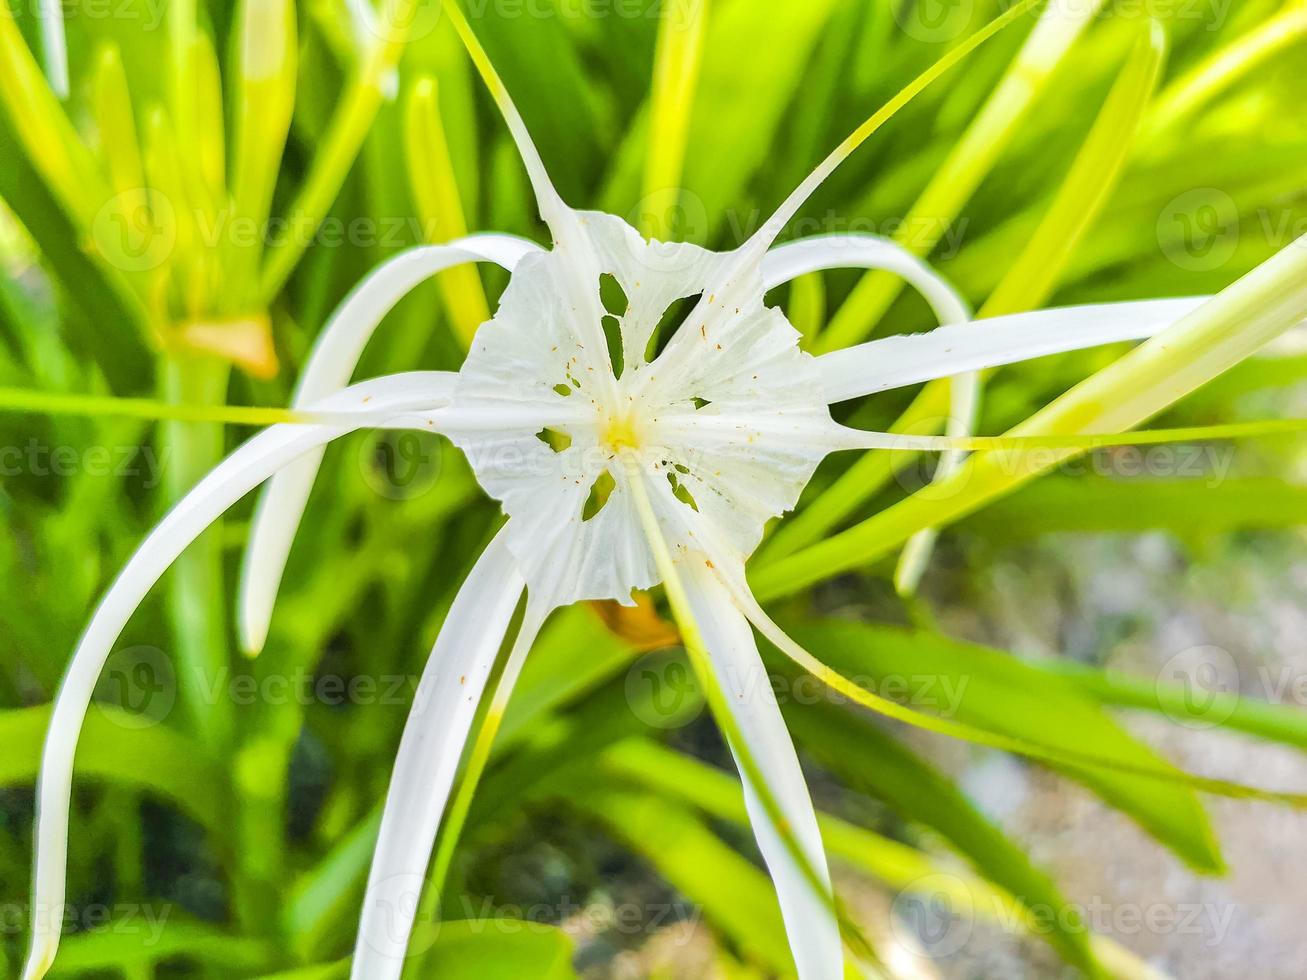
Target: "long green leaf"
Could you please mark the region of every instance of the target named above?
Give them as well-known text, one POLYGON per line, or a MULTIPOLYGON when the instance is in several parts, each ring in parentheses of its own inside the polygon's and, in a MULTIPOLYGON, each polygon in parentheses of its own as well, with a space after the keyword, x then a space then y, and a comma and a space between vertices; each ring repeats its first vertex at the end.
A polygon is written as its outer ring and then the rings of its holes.
MULTIPOLYGON (((859 678, 861 685, 876 692, 906 686, 909 700, 936 715, 1066 751, 1085 751, 1128 767, 1167 767, 1166 762, 1130 735, 1070 684, 1061 683, 1006 655, 924 633, 833 621, 802 626, 794 635, 841 673, 859 678)), ((1064 770, 1131 817, 1198 871, 1213 872, 1222 869, 1220 854, 1202 806, 1192 790, 1136 776, 1097 770, 1064 770)))
MULTIPOLYGON (((1051 3, 997 88, 944 163, 934 171, 929 184, 903 222, 903 230, 896 239, 915 254, 928 255, 1002 154, 1049 83, 1056 69, 1100 10, 1103 0, 1089 0, 1073 5, 1051 3)), ((834 350, 858 342, 877 323, 903 288, 902 281, 887 273, 871 273, 864 277, 819 338, 819 351, 834 350)))
POLYGON ((883 799, 903 818, 934 829, 952 844, 984 876, 1017 898, 1031 911, 1056 909, 1055 928, 1044 937, 1066 960, 1094 976, 1101 973, 1091 950, 1084 922, 1047 875, 1035 867, 1024 850, 991 824, 947 777, 871 721, 830 705, 790 702, 784 715, 798 742, 825 767, 836 773, 848 785, 883 799))
MULTIPOLYGON (((225 837, 229 829, 224 819, 226 777, 199 745, 165 725, 142 726, 142 717, 105 705, 97 705, 87 718, 79 743, 76 765, 79 775, 149 790, 177 803, 187 814, 207 828, 225 837)), ((0 756, 0 786, 19 786, 35 782, 50 717, 48 705, 0 712, 0 742, 6 749, 0 756)))
MULTIPOLYGON (((1012 430, 1013 436, 1132 429, 1251 355, 1280 334, 1307 318, 1307 235, 1285 249, 1167 331, 1129 352, 1012 430)), ((925 496, 915 495, 844 532, 769 565, 752 578, 755 590, 763 599, 791 593, 884 554, 923 528, 952 521, 1006 494, 1077 454, 1069 451, 1028 467, 1013 467, 998 454, 984 453, 972 457, 960 470, 925 496)))

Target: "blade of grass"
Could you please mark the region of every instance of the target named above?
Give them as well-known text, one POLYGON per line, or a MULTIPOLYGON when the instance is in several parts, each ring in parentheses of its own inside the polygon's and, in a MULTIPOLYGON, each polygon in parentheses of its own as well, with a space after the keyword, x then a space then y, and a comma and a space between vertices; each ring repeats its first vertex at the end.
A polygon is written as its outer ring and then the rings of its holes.
MULTIPOLYGON (((1009 433, 1020 436, 1076 434, 1092 429, 1125 431, 1140 424, 1252 354, 1280 334, 1307 319, 1307 235, 1240 280, 1173 327, 1136 348, 1043 409, 1009 433)), ((881 556, 922 528, 947 523, 1020 486, 1075 454, 1067 451, 1039 464, 1015 468, 996 454, 977 455, 926 498, 915 495, 848 530, 769 565, 754 576, 754 586, 761 598, 777 598, 881 556)))
POLYGON ((194 136, 198 165, 212 197, 217 200, 226 200, 226 136, 221 74, 213 42, 206 32, 196 32, 189 55, 196 93, 195 99, 197 123, 194 136))
POLYGON ((162 421, 201 423, 223 423, 251 426, 260 426, 281 423, 310 423, 321 420, 310 413, 298 412, 282 408, 263 408, 231 406, 219 404, 182 404, 134 398, 72 394, 12 388, 0 388, 0 412, 89 417, 112 416, 162 421))
MULTIPOLYGON (((1047 932, 1046 924, 1001 887, 968 873, 919 850, 833 816, 819 812, 818 819, 830 855, 899 892, 947 897, 954 912, 964 915, 972 913, 1008 928, 1015 924, 1042 938, 1047 932)), ((700 761, 646 739, 629 739, 605 751, 599 763, 602 771, 700 809, 713 818, 743 827, 747 826, 747 815, 738 783, 728 775, 700 761)), ((1105 936, 1092 935, 1088 938, 1096 957, 1121 979, 1160 980, 1159 976, 1131 952, 1105 936)))
POLYGON ((14 18, 7 9, 0 17, 0 97, 31 159, 46 178, 68 212, 84 232, 90 228, 100 205, 108 197, 93 162, 63 108, 51 90, 27 47, 14 18))
MULTIPOLYGON (((1047 8, 999 85, 911 209, 895 239, 915 254, 923 257, 931 251, 997 161, 1048 84, 1059 65, 1102 6, 1103 0, 1070 4, 1055 0, 1047 8)), ((885 272, 865 275, 818 339, 817 352, 825 352, 859 342, 871 331, 903 288, 902 281, 885 272)))
MULTIPOLYGON (((1048 300, 1073 254, 1098 217, 1122 175, 1142 115, 1157 84, 1166 51, 1166 37, 1157 23, 1149 21, 1099 114, 1089 134, 1040 224, 978 315, 985 318, 1037 308, 1048 300)), ((768 562, 814 543, 886 485, 912 457, 873 451, 864 455, 827 490, 807 505, 773 536, 763 557, 768 562)), ((954 416, 950 403, 954 391, 948 379, 929 383, 890 429, 897 433, 927 434, 937 430, 941 418, 954 416)))
MULTIPOLYGON (((1042 222, 980 313, 981 318, 1037 308, 1052 294, 1073 253, 1104 206, 1125 165, 1141 118, 1159 79, 1167 49, 1167 36, 1160 22, 1151 19, 1141 23, 1142 32, 1042 222)), ((950 401, 948 431, 955 436, 970 433, 976 419, 982 378, 973 375, 946 381, 950 401)), ((935 528, 927 528, 908 539, 893 578, 900 594, 913 593, 928 563, 937 533, 935 528)), ((954 471, 965 457, 952 451, 941 458, 934 479, 940 481, 954 471)))
POLYGON ((675 235, 674 221, 678 204, 692 109, 702 61, 710 0, 674 0, 660 19, 656 45, 649 127, 642 198, 646 205, 642 211, 640 231, 648 237, 666 239, 675 235))
POLYGON ((233 241, 226 244, 233 256, 229 271, 233 292, 241 296, 237 302, 251 301, 262 307, 254 293, 255 271, 265 243, 272 200, 294 108, 297 65, 297 33, 295 4, 289 0, 243 0, 238 10, 235 32, 239 51, 235 85, 234 130, 231 185, 233 214, 258 230, 256 243, 238 249, 233 241))
POLYGON ((379 16, 379 23, 385 26, 384 37, 370 48, 342 96, 301 188, 290 206, 284 240, 269 252, 259 280, 257 301, 266 307, 286 283, 310 243, 314 231, 329 211, 348 175, 368 133, 384 95, 386 79, 396 67, 408 41, 408 30, 417 16, 420 0, 387 0, 379 16))
POLYGON ((1297 0, 1289 0, 1284 9, 1229 45, 1211 53, 1198 64, 1168 85, 1149 114, 1145 124, 1145 143, 1153 143, 1276 55, 1307 38, 1307 4, 1297 0))
MULTIPOLYGON (((408 171, 414 199, 427 240, 435 244, 466 236, 467 228, 460 191, 441 116, 436 81, 428 76, 418 82, 409 98, 406 115, 405 144, 408 171)), ((464 349, 468 349, 477 328, 490 318, 489 307, 476 266, 464 265, 441 273, 436 280, 457 337, 464 349)))
POLYGON ((118 46, 110 42, 102 46, 96 61, 92 98, 94 116, 100 136, 100 148, 105 158, 113 189, 118 195, 143 194, 145 179, 137 132, 127 80, 118 46))

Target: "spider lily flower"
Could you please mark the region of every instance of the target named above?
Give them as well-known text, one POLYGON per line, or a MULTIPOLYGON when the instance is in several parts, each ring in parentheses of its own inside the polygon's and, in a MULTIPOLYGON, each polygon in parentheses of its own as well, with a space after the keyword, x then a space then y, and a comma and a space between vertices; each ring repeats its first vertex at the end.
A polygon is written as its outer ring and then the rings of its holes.
MULTIPOLYGON (((151 533, 101 601, 80 642, 56 701, 39 781, 34 905, 57 909, 64 901, 69 806, 75 746, 99 673, 131 614, 177 556, 230 506, 267 480, 254 522, 242 583, 239 616, 243 642, 255 653, 266 640, 275 597, 326 444, 352 431, 379 426, 441 432, 465 453, 480 484, 508 518, 457 594, 424 671, 396 758, 366 894, 352 972, 359 980, 394 980, 401 972, 415 915, 414 888, 423 881, 477 709, 520 600, 527 604, 490 714, 501 708, 541 626, 552 610, 577 601, 607 599, 630 604, 633 592, 664 584, 684 633, 702 647, 726 713, 719 718, 739 766, 758 845, 773 878, 801 980, 830 980, 843 974, 841 938, 814 809, 778 706, 756 694, 769 688, 754 637, 755 627, 802 663, 806 657, 774 624, 749 593, 744 569, 769 520, 791 510, 820 462, 831 452, 862 448, 950 449, 952 441, 857 431, 832 421, 830 404, 1053 353, 1152 336, 1198 307, 1198 298, 1050 310, 969 323, 957 294, 922 261, 869 234, 823 236, 772 246, 804 201, 874 128, 865 126, 822 163, 755 235, 734 251, 714 252, 692 244, 650 241, 613 215, 573 210, 560 199, 508 93, 463 23, 456 20, 518 146, 554 244, 549 249, 508 235, 477 235, 400 254, 362 281, 324 328, 300 379, 294 406, 313 415, 308 423, 273 426, 244 444, 204 479, 151 533), (402 374, 349 385, 362 351, 389 310, 420 283, 446 269, 472 261, 497 263, 512 274, 496 312, 479 330, 461 371, 402 374), (929 333, 883 339, 814 358, 800 349, 798 334, 764 294, 800 275, 838 267, 891 269, 920 289, 945 325, 929 333), (657 329, 670 307, 700 297, 676 333, 661 339, 657 329), (626 298, 622 309, 605 308, 600 281, 610 275, 626 298)), ((54 961, 59 917, 39 916, 23 977, 39 980, 54 961)))

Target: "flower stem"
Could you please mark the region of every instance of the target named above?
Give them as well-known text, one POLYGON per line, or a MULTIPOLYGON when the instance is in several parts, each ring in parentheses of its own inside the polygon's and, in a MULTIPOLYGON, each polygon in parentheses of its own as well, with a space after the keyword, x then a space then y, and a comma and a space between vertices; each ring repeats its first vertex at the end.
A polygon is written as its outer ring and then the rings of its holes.
MULTIPOLYGON (((231 735, 230 717, 223 703, 204 696, 221 677, 227 662, 227 655, 220 523, 215 523, 177 562, 168 586, 168 609, 176 642, 179 668, 179 697, 195 730, 211 745, 226 745, 231 735)), ((169 503, 175 503, 221 460, 224 448, 223 427, 217 424, 188 424, 167 421, 162 430, 165 459, 165 482, 169 503)), ((180 355, 165 360, 165 398, 170 403, 182 405, 224 405, 231 365, 221 360, 180 355)))
POLYGON ((383 40, 371 47, 341 100, 340 107, 332 119, 302 189, 290 207, 285 240, 268 253, 259 284, 260 307, 268 306, 284 286, 310 243, 310 239, 338 195, 361 148, 382 101, 386 76, 395 68, 407 44, 407 25, 413 20, 419 0, 389 0, 383 11, 381 23, 394 26, 383 40))
POLYGON ((432 870, 418 915, 419 921, 435 915, 444 890, 452 860, 466 822, 477 786, 486 768, 513 691, 545 616, 528 605, 527 610, 466 763, 456 792, 445 818, 432 870))

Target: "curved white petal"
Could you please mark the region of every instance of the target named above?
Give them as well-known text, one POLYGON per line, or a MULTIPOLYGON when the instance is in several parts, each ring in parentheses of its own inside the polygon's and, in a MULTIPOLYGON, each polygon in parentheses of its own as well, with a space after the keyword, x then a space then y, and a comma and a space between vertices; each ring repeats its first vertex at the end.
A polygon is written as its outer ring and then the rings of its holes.
MULTIPOLYGON (((717 680, 724 692, 739 730, 809 862, 830 890, 829 874, 813 805, 795 752, 747 619, 738 611, 729 591, 702 560, 689 558, 677 563, 684 576, 687 595, 717 680)), ((800 980, 836 980, 843 974, 843 956, 839 929, 831 901, 820 898, 773 826, 751 783, 745 778, 745 799, 757 842, 774 881, 800 980)))
MULTIPOLYGON (((100 673, 115 641, 144 597, 185 548, 230 506, 297 456, 355 429, 377 424, 387 412, 402 416, 429 408, 432 375, 425 373, 382 378, 358 384, 312 406, 343 420, 323 425, 282 425, 267 429, 244 444, 206 476, 152 531, 105 594, 79 642, 55 701, 38 780, 33 909, 60 909, 64 904, 69 810, 74 757, 80 730, 100 673), (350 412, 358 417, 353 423, 342 419, 350 412)), ((60 915, 34 915, 32 945, 23 975, 24 980, 39 980, 52 964, 59 939, 60 915)))
POLYGON ((764 289, 770 290, 797 277, 814 272, 839 268, 876 269, 894 273, 918 290, 930 305, 941 324, 965 323, 971 316, 968 304, 954 288, 927 263, 891 240, 869 234, 819 236, 790 242, 769 251, 761 264, 764 289))
POLYGON ((1044 356, 1117 342, 1149 338, 1173 324, 1207 301, 1205 296, 1059 308, 1012 315, 943 327, 927 333, 888 337, 817 357, 826 399, 831 403, 944 377, 1044 356))
MULTIPOLYGON (((966 323, 971 317, 970 308, 958 292, 927 263, 891 240, 868 234, 813 237, 779 246, 768 253, 762 264, 763 282, 768 289, 801 275, 832 268, 860 268, 884 270, 898 275, 919 291, 931 306, 941 325, 966 323)), ((963 437, 972 435, 979 404, 979 377, 974 371, 951 378, 951 405, 948 436, 963 437)), ((928 562, 937 531, 925 528, 907 542, 894 579, 901 593, 913 591, 928 562)), ((941 457, 935 475, 936 480, 944 478, 961 464, 966 454, 951 449, 941 457)))
MULTIPOLYGON (((484 261, 496 263, 511 271, 525 255, 541 250, 534 243, 509 235, 472 235, 445 245, 417 247, 390 259, 365 278, 342 303, 318 337, 300 379, 293 404, 298 408, 321 399, 347 385, 367 344, 387 314, 418 285, 442 271, 466 263, 484 261)), ((322 460, 321 451, 308 453, 274 477, 258 502, 243 563, 238 606, 238 630, 243 648, 257 654, 265 643, 277 595, 295 535, 301 521, 322 460)), ((441 389, 446 398, 453 392, 455 374, 442 375, 441 389)))
POLYGON ((47 77, 52 90, 61 100, 67 98, 70 92, 70 85, 66 36, 62 3, 58 0, 40 0, 39 11, 44 64, 47 77))
POLYGON ((444 9, 501 113, 527 172, 541 216, 557 239, 564 237, 567 230, 575 228, 576 215, 563 201, 553 184, 523 119, 506 86, 458 5, 446 4, 444 9))
MULTIPOLYGON (((950 411, 945 437, 952 439, 966 438, 974 434, 979 410, 981 380, 979 373, 973 371, 950 378, 950 411)), ((894 581, 896 589, 901 595, 910 595, 915 591, 928 565, 938 534, 938 528, 931 527, 922 529, 910 538, 905 545, 895 570, 894 581)), ((960 467, 968 455, 965 450, 947 449, 942 453, 931 482, 942 482, 960 467)))
POLYGON ((358 980, 392 980, 401 974, 432 848, 476 710, 525 585, 501 532, 487 548, 460 589, 441 630, 416 693, 397 754, 368 883, 351 974, 358 980))

